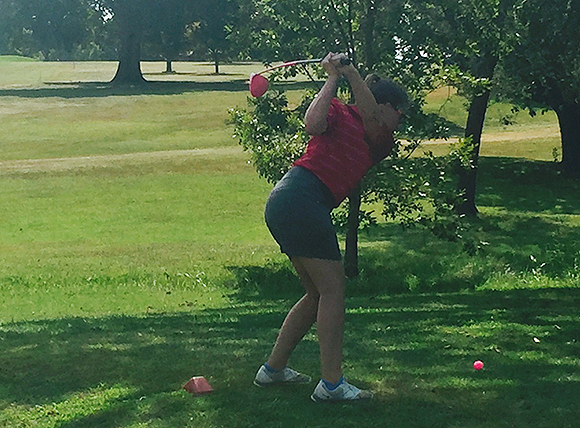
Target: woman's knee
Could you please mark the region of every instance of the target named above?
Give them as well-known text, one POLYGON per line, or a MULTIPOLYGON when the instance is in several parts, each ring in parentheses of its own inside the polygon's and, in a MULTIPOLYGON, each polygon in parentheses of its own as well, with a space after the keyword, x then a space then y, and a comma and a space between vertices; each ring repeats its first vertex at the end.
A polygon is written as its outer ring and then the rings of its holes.
POLYGON ((344 295, 345 283, 345 277, 342 263, 339 261, 316 259, 301 258, 292 261, 302 277, 307 278, 308 283, 307 292, 317 293, 324 296, 332 296, 330 295, 340 296, 344 295))

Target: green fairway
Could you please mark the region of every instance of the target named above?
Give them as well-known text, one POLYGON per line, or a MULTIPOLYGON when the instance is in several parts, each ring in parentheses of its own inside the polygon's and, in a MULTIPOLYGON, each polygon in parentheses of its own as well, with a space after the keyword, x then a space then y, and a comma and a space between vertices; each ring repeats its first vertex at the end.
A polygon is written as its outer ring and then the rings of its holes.
MULTIPOLYGON (((89 318, 69 317, 33 322, 11 323, 2 327, 2 393, 0 420, 5 426, 82 427, 108 426, 207 427, 307 426, 312 427, 406 426, 415 427, 572 427, 578 417, 577 397, 580 392, 578 330, 577 310, 580 300, 577 290, 529 290, 464 294, 428 295, 350 299, 347 320, 346 363, 349 376, 377 391, 378 398, 370 403, 350 405, 317 405, 309 401, 312 385, 277 389, 262 389, 251 386, 255 368, 264 358, 275 335, 275 326, 282 320, 287 304, 260 300, 217 309, 150 315, 89 318), (212 395, 196 398, 179 389, 192 375, 204 375, 216 390, 212 395), (470 364, 480 358, 487 364, 481 372, 474 371, 470 364)), ((299 348, 292 363, 307 373, 317 374, 317 348, 314 335, 309 335, 299 348)))
MULTIPOLYGON (((483 139, 478 188, 479 218, 470 222, 469 236, 481 245, 478 251, 468 253, 460 242, 441 241, 422 230, 402 231, 398 225, 384 221, 360 235, 360 277, 348 282, 345 373, 353 383, 376 390, 376 400, 360 405, 317 406, 308 399, 314 385, 264 390, 251 385, 256 370, 266 358, 286 312, 300 295, 299 282, 263 224, 263 207, 271 185, 260 179, 232 135, 233 127, 227 123, 229 108, 247 106, 247 76, 261 64, 226 64, 216 76, 210 63, 175 63, 176 75, 163 75, 164 63, 143 63, 145 78, 153 82, 142 88, 116 88, 105 84, 115 74, 115 62, 50 63, 0 56, 0 377, 0 427, 405 427, 574 427, 580 417, 577 401, 580 390, 580 184, 559 174, 554 158, 559 148, 558 124, 553 113, 532 117, 521 111, 510 126, 501 123, 510 106, 494 103, 488 112, 483 139), (180 388, 191 376, 204 375, 216 389, 212 395, 194 398, 180 388), (486 367, 477 373, 471 366, 479 358, 486 367)), ((438 111, 461 128, 467 115, 460 97, 441 89, 428 97, 427 111, 438 111)), ((315 330, 306 336, 291 362, 295 368, 317 378, 319 369, 315 330)), ((444 153, 447 142, 428 142, 423 149, 444 153)), ((289 99, 298 100, 298 90, 289 99)))

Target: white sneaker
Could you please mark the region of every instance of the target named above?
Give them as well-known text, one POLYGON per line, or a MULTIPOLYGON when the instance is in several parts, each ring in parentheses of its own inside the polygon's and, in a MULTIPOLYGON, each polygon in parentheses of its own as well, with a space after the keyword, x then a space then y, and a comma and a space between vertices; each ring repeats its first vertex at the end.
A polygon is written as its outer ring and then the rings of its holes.
POLYGON ((344 380, 335 390, 329 391, 321 380, 316 387, 311 397, 312 400, 316 402, 344 401, 353 400, 368 400, 372 398, 374 394, 370 391, 366 390, 362 390, 350 384, 344 380))
POLYGON ((269 371, 263 364, 258 371, 254 380, 254 384, 261 387, 276 384, 303 384, 311 382, 311 377, 297 372, 291 368, 287 367, 277 372, 269 371))

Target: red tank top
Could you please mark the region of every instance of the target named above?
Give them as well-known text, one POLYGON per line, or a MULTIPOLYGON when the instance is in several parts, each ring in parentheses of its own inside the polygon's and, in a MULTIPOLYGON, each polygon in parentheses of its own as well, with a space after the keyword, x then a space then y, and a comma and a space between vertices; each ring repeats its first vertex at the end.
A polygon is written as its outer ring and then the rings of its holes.
POLYGON ((337 99, 333 99, 327 117, 328 128, 323 134, 312 136, 303 155, 295 161, 294 165, 303 167, 313 172, 330 190, 336 199, 336 207, 347 197, 351 190, 355 188, 374 163, 368 144, 365 142, 363 123, 356 107, 351 105, 346 105, 337 99))

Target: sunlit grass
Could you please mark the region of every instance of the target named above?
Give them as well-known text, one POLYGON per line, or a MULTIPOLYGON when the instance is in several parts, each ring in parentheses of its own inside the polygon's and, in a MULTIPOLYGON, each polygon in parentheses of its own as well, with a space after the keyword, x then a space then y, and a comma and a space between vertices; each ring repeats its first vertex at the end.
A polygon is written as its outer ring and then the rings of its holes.
MULTIPOLYGON (((552 111, 543 112, 539 110, 535 116, 531 116, 526 110, 518 110, 514 112, 511 105, 504 103, 498 103, 491 100, 486 115, 486 119, 484 129, 484 133, 501 131, 515 131, 523 129, 527 130, 531 127, 544 127, 547 125, 556 125, 557 121, 556 114, 552 111)), ((427 101, 425 111, 432 113, 437 113, 451 121, 461 128, 464 128, 467 120, 467 112, 468 104, 465 98, 457 95, 457 91, 450 87, 443 87, 434 91, 427 96, 427 101)))
MULTIPOLYGON (((53 63, 8 61, 0 57, 0 219, 0 426, 13 427, 350 427, 371 426, 418 427, 573 427, 578 419, 579 377, 580 208, 578 183, 560 176, 551 157, 558 140, 553 116, 517 117, 517 124, 504 127, 498 120, 506 114, 505 105, 490 106, 478 185, 479 218, 470 222, 469 234, 481 247, 474 254, 466 251, 461 242, 440 241, 421 229, 404 231, 388 221, 361 234, 359 278, 348 282, 345 371, 354 384, 372 388, 378 395, 373 402, 361 405, 315 406, 309 399, 313 385, 284 389, 252 388, 253 373, 266 357, 286 312, 300 295, 300 284, 263 225, 263 206, 271 185, 258 178, 226 125, 228 107, 245 106, 247 94, 244 79, 257 65, 227 65, 215 76, 211 64, 175 63, 176 75, 163 76, 164 63, 143 63, 147 80, 188 80, 192 82, 152 85, 145 89, 114 90, 106 86, 70 82, 105 82, 113 76, 115 63, 53 63), (213 395, 192 398, 180 387, 194 375, 204 375, 216 389, 213 395), (484 360, 485 368, 477 373, 472 367, 474 359, 484 360)), ((291 365, 317 378, 320 369, 315 330, 309 332, 293 357, 291 365)), ((465 117, 462 101, 441 91, 433 95, 428 104, 462 127, 465 117)), ((445 144, 427 145, 436 151, 445 144)))
POLYGON ((135 95, 104 97, 61 98, 57 97, 29 98, 0 97, 0 124, 3 130, 0 140, 0 156, 2 160, 96 155, 232 146, 236 144, 232 136, 232 128, 226 125, 228 109, 245 103, 245 93, 215 92, 209 93, 192 92, 174 95, 135 95))
POLYGON ((77 393, 68 397, 62 401, 29 407, 22 405, 11 406, 0 417, 0 422, 18 424, 14 426, 32 426, 55 427, 68 423, 77 421, 91 416, 109 412, 116 407, 128 396, 135 392, 130 389, 119 385, 117 385, 107 388, 104 384, 86 391, 77 393))
MULTIPOLYGON (((0 85, 5 87, 20 86, 36 86, 49 83, 107 82, 113 79, 118 63, 113 61, 100 61, 96 62, 78 61, 66 61, 50 62, 36 61, 28 58, 13 56, 0 56, 0 85), (17 69, 11 65, 15 62, 19 63, 17 69)), ((155 81, 170 81, 181 82, 185 81, 206 82, 226 82, 239 79, 244 80, 248 79, 251 73, 262 67, 260 63, 230 64, 221 64, 219 69, 220 73, 216 75, 213 63, 205 62, 174 62, 173 67, 175 74, 164 74, 166 67, 164 61, 151 62, 143 61, 140 66, 146 80, 155 81)))

